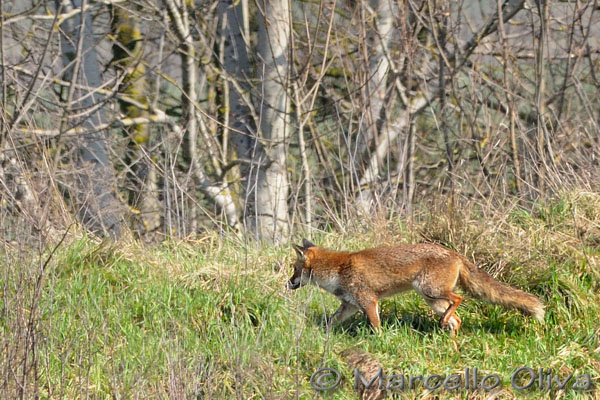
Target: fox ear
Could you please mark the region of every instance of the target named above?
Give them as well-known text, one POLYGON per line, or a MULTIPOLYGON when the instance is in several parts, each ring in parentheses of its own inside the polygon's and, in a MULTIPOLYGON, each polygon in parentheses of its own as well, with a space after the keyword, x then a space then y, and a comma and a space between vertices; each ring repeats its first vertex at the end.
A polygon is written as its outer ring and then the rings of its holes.
POLYGON ((304 260, 305 256, 304 255, 303 250, 301 247, 294 244, 292 244, 292 246, 297 254, 298 255, 298 259, 303 260, 304 260))
POLYGON ((302 239, 302 245, 304 250, 305 250, 311 247, 316 247, 316 245, 311 242, 310 241, 306 239, 302 239))

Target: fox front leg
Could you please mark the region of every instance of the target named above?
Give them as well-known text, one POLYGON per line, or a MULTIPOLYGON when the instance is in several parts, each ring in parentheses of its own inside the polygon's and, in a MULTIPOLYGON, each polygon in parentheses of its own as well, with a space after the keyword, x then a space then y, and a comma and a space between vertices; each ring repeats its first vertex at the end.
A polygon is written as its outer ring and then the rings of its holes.
POLYGON ((359 309, 355 306, 347 302, 343 301, 340 306, 330 319, 328 325, 338 324, 343 322, 356 313, 359 309))
POLYGON ((380 322, 378 302, 375 299, 374 301, 367 303, 364 307, 364 311, 366 314, 372 326, 375 331, 378 331, 380 327, 380 322))

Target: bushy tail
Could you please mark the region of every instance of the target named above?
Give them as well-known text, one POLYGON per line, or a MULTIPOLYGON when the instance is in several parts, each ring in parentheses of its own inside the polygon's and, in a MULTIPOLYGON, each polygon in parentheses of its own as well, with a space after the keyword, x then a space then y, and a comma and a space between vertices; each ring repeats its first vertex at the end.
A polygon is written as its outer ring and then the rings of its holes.
POLYGON ((543 303, 535 296, 515 288, 503 284, 495 279, 486 272, 478 268, 463 258, 463 268, 460 268, 459 281, 462 288, 475 296, 506 307, 518 309, 523 313, 527 315, 532 316, 543 323, 545 311, 543 303))

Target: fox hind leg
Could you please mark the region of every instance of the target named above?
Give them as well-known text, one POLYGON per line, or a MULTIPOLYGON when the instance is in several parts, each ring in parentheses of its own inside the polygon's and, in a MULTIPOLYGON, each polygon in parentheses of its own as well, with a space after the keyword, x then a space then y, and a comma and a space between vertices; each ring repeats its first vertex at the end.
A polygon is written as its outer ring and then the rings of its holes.
POLYGON ((452 292, 451 292, 446 296, 450 299, 451 305, 449 306, 441 317, 440 322, 441 326, 444 327, 448 324, 450 319, 456 315, 456 310, 462 301, 462 296, 452 292))
POLYGON ((462 322, 458 315, 454 312, 460 303, 460 300, 453 304, 451 301, 444 299, 434 299, 423 296, 428 305, 429 305, 440 318, 439 324, 442 329, 448 326, 453 334, 456 334, 462 322))
POLYGON ((415 279, 412 284, 415 289, 425 300, 440 317, 440 326, 443 328, 449 326, 453 334, 459 329, 461 322, 460 318, 456 315, 456 310, 462 301, 462 296, 455 293, 453 291, 458 281, 460 265, 455 262, 448 262, 439 265, 433 269, 420 273, 415 279))

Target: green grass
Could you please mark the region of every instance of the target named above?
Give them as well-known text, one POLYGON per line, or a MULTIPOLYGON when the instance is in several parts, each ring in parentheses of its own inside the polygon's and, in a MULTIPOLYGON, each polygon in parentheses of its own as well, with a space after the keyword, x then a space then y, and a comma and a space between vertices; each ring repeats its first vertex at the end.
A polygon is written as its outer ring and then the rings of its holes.
MULTIPOLYGON (((33 382, 37 381, 41 398, 136 398, 308 398, 345 399, 358 398, 353 388, 353 372, 340 352, 351 347, 368 351, 383 364, 386 373, 422 375, 462 373, 466 367, 478 368, 480 376, 495 373, 502 378, 502 391, 496 398, 599 398, 596 390, 582 394, 569 386, 565 392, 532 390, 519 392, 510 386, 510 375, 521 366, 550 368, 562 380, 570 374, 590 374, 594 388, 600 383, 600 303, 597 271, 600 250, 581 239, 571 248, 568 241, 556 242, 554 227, 545 221, 562 221, 560 225, 570 230, 568 207, 554 204, 536 214, 519 211, 506 219, 507 226, 526 233, 528 241, 517 240, 519 235, 495 249, 465 242, 473 253, 501 261, 513 267, 502 269, 501 279, 538 295, 548 305, 545 325, 510 311, 467 296, 459 311, 464 324, 456 338, 438 328, 433 313, 415 293, 406 293, 383 301, 381 309, 383 328, 380 333, 373 333, 365 317, 360 314, 328 333, 324 325, 324 315, 333 313, 338 305, 335 297, 311 286, 291 292, 284 288, 293 254, 289 246, 256 246, 245 248, 234 240, 209 236, 202 242, 166 243, 149 249, 141 245, 101 244, 85 238, 76 239, 58 250, 45 273, 35 321, 37 372, 27 370, 27 393, 34 393, 33 382), (340 388, 319 394, 309 385, 311 374, 323 366, 339 369, 343 377, 340 388), (518 263, 519 248, 526 245, 531 254, 527 268, 518 263), (558 248, 550 251, 546 246, 550 243, 558 248)), ((30 267, 30 275, 17 274, 8 250, 1 264, 2 311, 0 322, 3 332, 5 354, 21 354, 24 341, 15 328, 23 315, 14 299, 23 297, 20 307, 26 311, 32 307, 28 296, 36 277, 36 261, 18 267, 23 271, 30 267)), ((414 241, 407 226, 396 223, 392 229, 343 237, 334 233, 315 236, 314 241, 330 247, 352 249, 383 243, 414 241)), ((464 390, 427 392, 422 385, 415 389, 396 392, 398 398, 486 398, 490 393, 464 390)), ((19 357, 7 357, 0 364, 4 371, 15 370, 14 383, 9 376, 0 392, 18 393, 17 377, 24 375, 19 357)), ((513 235, 508 228, 496 235, 513 235)), ((487 268, 496 265, 484 258, 487 268)))

